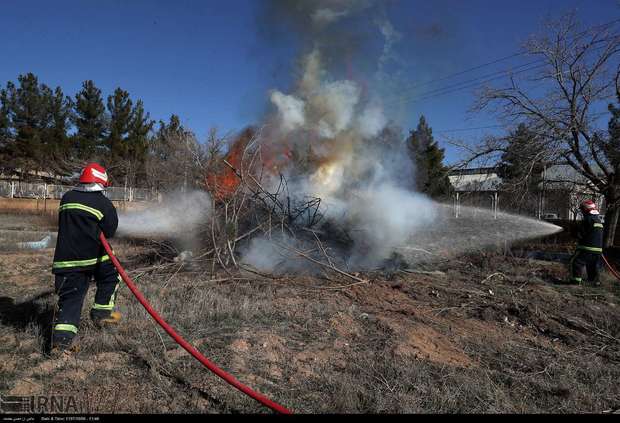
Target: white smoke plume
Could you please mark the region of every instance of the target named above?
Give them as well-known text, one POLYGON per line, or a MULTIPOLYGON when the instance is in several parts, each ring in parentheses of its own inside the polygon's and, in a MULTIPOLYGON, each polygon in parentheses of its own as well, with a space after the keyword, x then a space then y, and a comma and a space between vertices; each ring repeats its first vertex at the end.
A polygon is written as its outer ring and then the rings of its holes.
POLYGON ((197 228, 207 220, 211 211, 212 204, 209 195, 203 191, 192 191, 184 193, 179 192, 168 195, 163 202, 143 211, 119 213, 119 224, 117 232, 118 236, 122 236, 142 238, 173 238, 181 240, 190 240, 194 235, 197 228))
POLYGON ((361 137, 368 138, 376 137, 382 129, 386 126, 388 122, 381 107, 377 104, 368 104, 358 118, 357 126, 359 129, 361 137))
POLYGON ((321 25, 325 25, 330 24, 334 22, 343 17, 347 16, 349 12, 347 10, 337 11, 327 8, 323 8, 321 9, 317 9, 312 15, 312 19, 316 24, 321 25))
MULTIPOLYGON (((261 140, 272 151, 291 149, 306 162, 302 167, 291 161, 278 168, 287 179, 287 195, 302 201, 309 196, 321 198, 321 210, 326 220, 345 230, 352 240, 353 246, 345 260, 351 268, 373 268, 380 265, 396 251, 459 252, 492 244, 501 239, 511 240, 553 233, 557 227, 522 218, 515 219, 502 213, 500 220, 483 212, 478 221, 462 220, 457 222, 446 213, 446 208, 423 195, 410 191, 414 183, 413 164, 401 132, 392 125, 382 106, 380 89, 372 85, 385 85, 388 61, 398 62, 395 47, 402 37, 383 13, 372 17, 371 7, 381 2, 345 0, 289 1, 274 1, 281 9, 281 16, 288 16, 310 48, 301 58, 302 71, 298 83, 289 94, 275 89, 270 96, 273 112, 266 125, 261 140), (344 63, 355 49, 345 42, 358 39, 354 25, 348 26, 347 21, 363 14, 371 24, 374 20, 377 36, 383 39, 383 49, 377 53, 375 71, 360 84, 359 78, 342 78, 335 70, 355 62, 344 63), (458 226, 466 222, 473 231, 459 230, 458 226), (486 228, 493 228, 493 232, 484 234, 486 228)), ((274 271, 291 265, 294 255, 282 244, 293 240, 262 238, 251 242, 242 257, 242 261, 264 271, 274 271)), ((264 184, 274 192, 281 179, 275 175, 272 182, 264 184)))
MULTIPOLYGON (((322 201, 321 213, 330 221, 350 230, 354 246, 350 264, 358 267, 374 265, 389 257, 396 247, 407 243, 417 231, 434 223, 436 205, 423 195, 409 191, 407 187, 412 184, 412 162, 408 155, 402 137, 388 131, 388 122, 379 101, 371 101, 363 97, 361 87, 354 80, 332 80, 322 66, 321 52, 315 49, 304 58, 304 71, 296 91, 290 94, 274 91, 271 96, 274 112, 272 123, 264 136, 264 143, 291 145, 301 154, 309 149, 315 165, 301 175, 293 162, 281 170, 287 178, 289 188, 288 195, 301 199, 305 196, 319 197, 322 201), (387 140, 381 140, 380 133, 388 133, 387 140)), ((274 264, 274 256, 280 264, 283 250, 269 240, 253 241, 242 259, 247 263, 262 269, 274 264)), ((280 181, 275 177, 273 187, 280 181)))
POLYGON ((308 270, 308 262, 304 259, 294 253, 294 250, 300 250, 304 248, 299 242, 288 236, 280 234, 274 234, 271 238, 264 236, 257 237, 252 239, 246 248, 242 250, 241 265, 248 265, 261 272, 278 274, 282 274, 294 272, 303 272, 308 270))
MULTIPOLYGON (((263 137, 265 144, 289 146, 312 163, 307 170, 301 171, 293 164, 280 170, 287 179, 288 194, 299 199, 309 196, 320 197, 322 202, 321 212, 327 220, 350 231, 354 246, 350 264, 357 266, 375 265, 388 257, 396 246, 404 244, 419 230, 433 224, 435 204, 423 195, 409 191, 407 187, 412 185, 412 162, 407 153, 403 138, 395 131, 390 132, 389 123, 378 96, 374 97, 357 80, 333 78, 332 67, 343 60, 344 54, 334 49, 336 39, 358 40, 357 35, 347 31, 347 20, 370 11, 377 2, 353 0, 321 0, 312 2, 294 1, 273 1, 281 16, 287 16, 313 47, 301 57, 302 72, 294 92, 272 91, 270 98, 274 111, 263 137), (382 133, 387 133, 386 140, 381 139, 382 133)), ((250 244, 243 257, 243 261, 265 270, 282 262, 282 249, 279 242, 262 239, 250 244)), ((400 35, 386 18, 375 19, 378 36, 384 39, 384 47, 377 59, 381 72, 400 35)), ((272 189, 279 183, 279 177, 274 177, 272 189)))
POLYGON ((285 95, 278 91, 274 91, 271 96, 271 100, 278 110, 282 130, 285 134, 289 132, 303 127, 305 122, 304 109, 305 105, 303 101, 291 95, 285 95))

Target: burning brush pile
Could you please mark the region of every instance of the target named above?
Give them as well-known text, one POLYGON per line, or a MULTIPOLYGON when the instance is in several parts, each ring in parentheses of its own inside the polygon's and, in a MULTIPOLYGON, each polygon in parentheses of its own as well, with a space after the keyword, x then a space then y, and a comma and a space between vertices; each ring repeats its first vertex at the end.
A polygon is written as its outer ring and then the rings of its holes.
POLYGON ((260 230, 260 237, 256 232, 242 254, 242 260, 263 270, 282 268, 282 263, 291 263, 289 251, 308 251, 307 241, 312 241, 325 260, 330 258, 326 248, 321 248, 322 241, 337 249, 333 260, 345 260, 349 266, 358 267, 374 266, 390 255, 395 245, 404 245, 416 229, 429 226, 437 213, 435 205, 422 195, 406 190, 412 181, 413 169, 404 144, 387 126, 387 121, 381 108, 363 96, 361 88, 351 80, 330 81, 322 70, 320 52, 316 49, 304 58, 304 71, 296 93, 286 94, 276 91, 270 93, 275 112, 256 132, 248 131, 233 144, 224 162, 225 168, 218 174, 207 175, 206 182, 215 202, 223 207, 224 227, 229 228, 234 236, 251 229, 260 230))
POLYGON ((288 23, 288 28, 298 32, 307 46, 300 60, 300 75, 289 94, 274 89, 269 95, 271 110, 260 127, 246 130, 232 142, 217 171, 210 171, 204 178, 207 193, 192 194, 192 198, 173 199, 168 206, 154 212, 153 220, 161 222, 171 217, 176 225, 149 225, 149 218, 124 225, 121 218, 121 227, 159 228, 166 236, 196 233, 196 224, 202 224, 202 244, 210 244, 199 256, 209 256, 227 270, 233 267, 263 272, 296 272, 324 267, 351 276, 348 272, 380 268, 398 252, 406 263, 418 262, 445 253, 456 253, 506 240, 542 235, 554 232, 557 228, 524 218, 504 215, 497 221, 490 213, 478 212, 467 228, 451 217, 451 209, 411 190, 415 171, 402 133, 386 115, 381 99, 386 77, 385 68, 399 35, 386 18, 377 19, 380 2, 348 0, 333 1, 274 1, 269 20, 288 23), (364 52, 360 43, 354 49, 348 42, 365 19, 378 28, 383 41, 374 74, 361 82, 352 77, 335 77, 355 63, 353 52, 364 52))
POLYGON ((172 199, 161 208, 137 215, 121 217, 121 228, 138 227, 147 236, 149 227, 164 236, 182 239, 196 239, 197 227, 202 227, 199 246, 207 249, 197 254, 201 257, 210 257, 229 272, 232 267, 262 273, 297 273, 327 269, 358 279, 349 272, 393 267, 395 256, 406 266, 493 245, 503 245, 506 241, 549 234, 557 230, 555 226, 522 217, 500 214, 498 219, 489 211, 475 209, 468 217, 467 208, 462 208, 460 219, 453 218, 451 207, 439 204, 407 188, 413 185, 413 161, 409 158, 404 140, 389 126, 380 106, 363 95, 361 87, 351 80, 330 80, 322 69, 320 51, 314 50, 304 58, 304 71, 295 93, 271 92, 273 112, 261 128, 245 130, 232 144, 218 171, 205 174, 206 193, 196 192, 172 199))

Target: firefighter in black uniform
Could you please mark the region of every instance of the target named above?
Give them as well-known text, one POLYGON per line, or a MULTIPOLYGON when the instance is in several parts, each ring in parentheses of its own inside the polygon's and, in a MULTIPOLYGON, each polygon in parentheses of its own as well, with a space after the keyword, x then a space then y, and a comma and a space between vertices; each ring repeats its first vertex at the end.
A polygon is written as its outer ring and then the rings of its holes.
POLYGON ((583 280, 584 269, 587 274, 587 279, 588 283, 595 285, 599 284, 599 271, 601 263, 601 257, 603 250, 603 230, 604 226, 596 205, 592 200, 585 200, 580 205, 580 209, 583 215, 583 219, 579 224, 577 236, 577 244, 576 251, 572 258, 570 263, 571 283, 581 284, 583 280))
POLYGON ((118 223, 117 211, 111 201, 102 194, 108 184, 108 176, 104 168, 94 162, 84 167, 77 187, 63 195, 60 203, 58 237, 53 262, 52 271, 55 276, 55 288, 58 295, 58 307, 53 324, 52 337, 52 352, 68 350, 78 330, 82 306, 90 282, 94 276, 97 287, 94 302, 90 311, 90 317, 97 326, 102 326, 108 323, 117 323, 120 319, 120 313, 114 311, 115 299, 120 277, 98 239, 101 231, 108 239, 114 236, 118 223))

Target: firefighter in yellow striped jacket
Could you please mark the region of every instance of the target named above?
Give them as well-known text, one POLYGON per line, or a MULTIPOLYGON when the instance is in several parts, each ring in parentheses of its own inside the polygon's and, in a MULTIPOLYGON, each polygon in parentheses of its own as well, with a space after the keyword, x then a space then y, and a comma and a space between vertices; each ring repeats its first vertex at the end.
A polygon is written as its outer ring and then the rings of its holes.
POLYGON ((584 271, 587 273, 587 282, 596 286, 599 282, 599 271, 601 264, 601 257, 603 250, 603 232, 604 226, 596 205, 592 200, 585 200, 580 205, 580 209, 583 215, 583 218, 579 225, 577 236, 577 244, 576 251, 570 261, 571 283, 582 283, 584 271))
POLYGON ((90 317, 97 326, 119 322, 121 315, 114 311, 116 290, 120 281, 119 275, 104 250, 99 240, 99 235, 102 231, 107 238, 114 237, 118 224, 117 212, 111 201, 102 193, 109 184, 107 171, 95 162, 84 167, 80 177, 78 186, 63 195, 59 209, 58 234, 52 268, 55 279, 55 288, 58 295, 58 306, 52 329, 52 351, 62 351, 71 347, 79 326, 82 305, 90 283, 94 276, 97 286, 95 300, 90 312, 90 317))

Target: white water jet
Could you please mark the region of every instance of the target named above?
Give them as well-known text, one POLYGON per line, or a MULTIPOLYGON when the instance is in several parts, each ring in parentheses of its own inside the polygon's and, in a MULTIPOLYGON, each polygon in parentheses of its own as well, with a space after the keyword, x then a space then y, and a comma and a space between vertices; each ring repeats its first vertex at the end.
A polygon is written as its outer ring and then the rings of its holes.
POLYGON ((151 204, 146 210, 119 214, 119 224, 117 232, 118 236, 145 238, 165 238, 182 239, 193 238, 198 227, 206 222, 211 212, 212 203, 208 194, 204 191, 192 191, 185 193, 176 193, 169 195, 164 202, 151 204))

